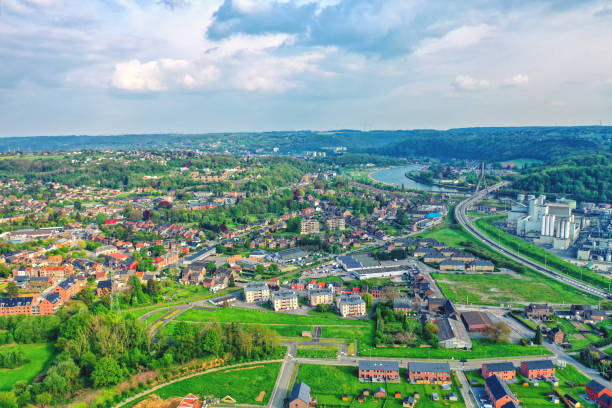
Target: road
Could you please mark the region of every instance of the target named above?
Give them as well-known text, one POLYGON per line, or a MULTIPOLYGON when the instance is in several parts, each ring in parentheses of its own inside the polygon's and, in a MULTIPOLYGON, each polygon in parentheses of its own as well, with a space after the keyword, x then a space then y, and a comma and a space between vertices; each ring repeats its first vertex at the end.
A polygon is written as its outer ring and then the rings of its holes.
POLYGON ((559 273, 543 266, 524 257, 500 245, 475 228, 467 214, 467 210, 474 204, 481 200, 490 193, 508 184, 504 182, 490 187, 475 194, 458 204, 455 208, 455 217, 458 223, 477 239, 484 243, 505 256, 523 265, 533 269, 540 273, 587 293, 602 298, 608 298, 612 295, 608 292, 594 287, 578 280, 559 273))

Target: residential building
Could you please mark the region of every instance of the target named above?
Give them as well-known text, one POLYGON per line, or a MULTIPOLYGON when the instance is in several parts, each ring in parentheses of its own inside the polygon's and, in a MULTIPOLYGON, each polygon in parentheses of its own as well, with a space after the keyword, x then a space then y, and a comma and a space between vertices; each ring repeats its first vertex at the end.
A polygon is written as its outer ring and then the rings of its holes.
POLYGON ((522 375, 529 379, 547 379, 552 378, 555 374, 555 368, 551 360, 538 360, 534 361, 525 361, 521 363, 521 368, 520 370, 522 375))
POLYGON ((359 370, 358 369, 359 380, 362 382, 400 382, 399 366, 399 362, 389 361, 360 360, 358 364, 359 370))
POLYGON ((562 330, 558 327, 556 327, 548 331, 547 336, 548 339, 551 343, 556 344, 561 344, 565 342, 565 335, 562 330))
POLYGON ((495 266, 492 261, 486 260, 477 259, 469 264, 467 269, 470 271, 479 272, 493 272, 495 268, 495 266))
POLYGON ((288 408, 309 408, 311 400, 310 387, 306 384, 302 382, 295 384, 288 399, 288 408))
POLYGON ((494 408, 510 408, 518 406, 519 402, 509 388, 507 384, 496 375, 492 375, 485 380, 485 391, 491 402, 494 408))
POLYGON ((341 217, 333 217, 325 220, 326 229, 331 231, 332 230, 342 230, 346 229, 345 219, 341 217))
POLYGON ((472 349, 472 342, 463 324, 458 320, 451 318, 443 318, 436 321, 435 323, 438 328, 438 340, 441 348, 466 349, 472 349))
POLYGON ((554 313, 552 309, 548 304, 536 304, 532 303, 525 307, 524 313, 527 318, 532 319, 544 320, 554 313))
POLYGON ((393 310, 396 312, 410 313, 413 309, 413 302, 411 298, 407 297, 397 297, 393 299, 393 310))
POLYGON ((495 375, 505 381, 509 381, 516 378, 516 370, 513 364, 509 362, 501 362, 499 363, 486 363, 482 365, 482 375, 485 379, 491 376, 495 375))
POLYGON ((481 333, 485 331, 486 329, 492 325, 492 323, 487 313, 478 311, 468 311, 461 313, 461 317, 466 327, 469 332, 481 333))
POLYGON ((445 259, 439 263, 439 269, 442 271, 465 271, 465 263, 464 261, 449 259, 445 259))
POLYGON ((410 362, 408 364, 408 379, 411 383, 428 384, 451 384, 451 373, 449 363, 410 362))
POLYGON ((97 295, 98 296, 102 296, 106 294, 111 294, 113 291, 113 283, 110 279, 108 280, 102 280, 98 282, 96 291, 97 295))
POLYGON ((330 288, 325 288, 323 289, 314 289, 309 292, 310 301, 310 305, 314 307, 320 304, 333 304, 334 296, 333 290, 330 288))
POLYGON ((273 311, 282 311, 295 310, 299 308, 298 299, 296 293, 291 290, 283 290, 273 293, 272 298, 273 311))
POLYGON ((244 287, 244 298, 246 303, 265 302, 270 300, 270 290, 268 286, 265 282, 251 282, 244 287))
POLYGON ((594 401, 602 407, 608 408, 612 406, 612 391, 605 386, 595 380, 591 380, 586 386, 586 392, 589 398, 594 401))
POLYGON ((317 233, 321 232, 320 231, 320 224, 318 220, 314 218, 308 217, 302 217, 301 222, 300 234, 305 235, 317 233))
POLYGON ((34 300, 33 297, 17 297, 13 298, 0 298, 0 316, 4 316, 20 314, 26 314, 30 315, 34 313, 32 313, 32 304, 34 300))
POLYGON ((58 284, 51 292, 58 293, 65 302, 77 294, 82 286, 83 286, 82 281, 78 281, 73 277, 69 277, 58 284))
POLYGON ((337 298, 337 307, 341 316, 344 317, 357 317, 366 315, 366 307, 365 302, 360 295, 344 295, 337 298))

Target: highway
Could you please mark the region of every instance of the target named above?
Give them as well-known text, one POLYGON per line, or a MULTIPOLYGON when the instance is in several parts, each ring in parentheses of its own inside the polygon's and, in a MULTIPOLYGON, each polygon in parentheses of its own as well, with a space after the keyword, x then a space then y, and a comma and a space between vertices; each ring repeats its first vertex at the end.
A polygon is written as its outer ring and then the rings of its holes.
POLYGON ((521 256, 510 250, 502 246, 479 231, 472 223, 467 214, 467 210, 474 204, 478 202, 490 193, 506 185, 506 182, 502 182, 481 191, 471 196, 457 205, 454 211, 455 217, 458 223, 476 238, 511 259, 552 278, 587 293, 604 299, 611 298, 611 293, 592 286, 578 280, 544 267, 539 264, 521 256))

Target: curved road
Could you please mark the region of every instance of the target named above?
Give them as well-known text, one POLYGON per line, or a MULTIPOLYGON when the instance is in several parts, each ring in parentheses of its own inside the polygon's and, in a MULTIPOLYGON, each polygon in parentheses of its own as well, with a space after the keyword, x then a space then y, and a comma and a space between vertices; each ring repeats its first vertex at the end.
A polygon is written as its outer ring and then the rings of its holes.
POLYGON ((467 210, 474 204, 478 202, 490 193, 506 185, 508 183, 502 182, 476 193, 460 203, 456 206, 454 211, 457 222, 476 238, 509 258, 552 278, 589 294, 602 298, 611 298, 611 293, 592 286, 578 280, 544 267, 539 264, 527 259, 500 245, 474 227, 471 221, 467 215, 467 210))

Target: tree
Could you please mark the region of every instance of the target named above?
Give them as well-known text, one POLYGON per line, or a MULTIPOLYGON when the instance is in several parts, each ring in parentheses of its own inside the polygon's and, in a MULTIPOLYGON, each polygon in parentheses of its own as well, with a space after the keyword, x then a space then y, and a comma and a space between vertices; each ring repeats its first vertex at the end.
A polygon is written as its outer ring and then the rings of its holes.
POLYGON ((255 269, 255 273, 258 275, 261 275, 265 273, 265 268, 262 264, 258 264, 255 269))
POLYGON ((7 285, 6 290, 9 297, 17 297, 19 294, 19 289, 17 285, 14 281, 10 281, 7 285))
POLYGON ((49 406, 50 406, 51 403, 53 399, 52 395, 48 392, 44 392, 39 394, 36 396, 36 402, 39 406, 43 408, 49 406))
POLYGON ((541 345, 543 342, 542 332, 540 326, 538 326, 536 330, 535 338, 534 339, 534 343, 538 345, 541 345))
POLYGON ((159 282, 155 279, 149 279, 147 283, 147 293, 151 296, 155 296, 159 294, 160 290, 159 282))
POLYGON ((207 274, 212 274, 216 271, 217 267, 215 262, 213 261, 212 261, 207 264, 206 269, 207 274))
POLYGON ((205 334, 203 340, 203 349, 207 352, 213 355, 218 356, 222 350, 223 345, 222 342, 221 337, 218 331, 215 327, 211 327, 213 328, 208 329, 205 334))
POLYGON ((90 310, 92 306, 94 298, 92 290, 88 289, 90 288, 86 286, 80 290, 78 297, 90 310))
POLYGON ((383 293, 382 291, 383 299, 386 301, 392 301, 396 298, 400 296, 400 295, 399 291, 397 287, 388 285, 383 288, 383 293))
POLYGON ((361 296, 361 297, 364 301, 367 309, 371 309, 373 305, 373 296, 369 293, 363 293, 361 296))
POLYGON ((229 287, 234 287, 236 286, 235 282, 235 278, 233 274, 231 274, 229 280, 229 284, 228 282, 229 287))
POLYGON ((103 306, 110 310, 111 309, 112 299, 110 294, 106 293, 100 298, 100 299, 103 306))
POLYGON ((98 388, 108 386, 115 385, 121 382, 123 378, 123 372, 116 360, 110 357, 103 357, 97 362, 94 370, 91 375, 91 378, 95 387, 98 388))
POLYGON ((431 336, 438 333, 439 331, 438 326, 431 322, 427 322, 424 326, 424 331, 427 336, 431 336))
POLYGON ((14 393, 10 392, 0 392, 0 408, 18 408, 17 399, 14 393))
POLYGON ((486 327, 484 331, 484 334, 496 343, 507 343, 511 332, 510 328, 503 322, 496 322, 491 325, 486 327))

